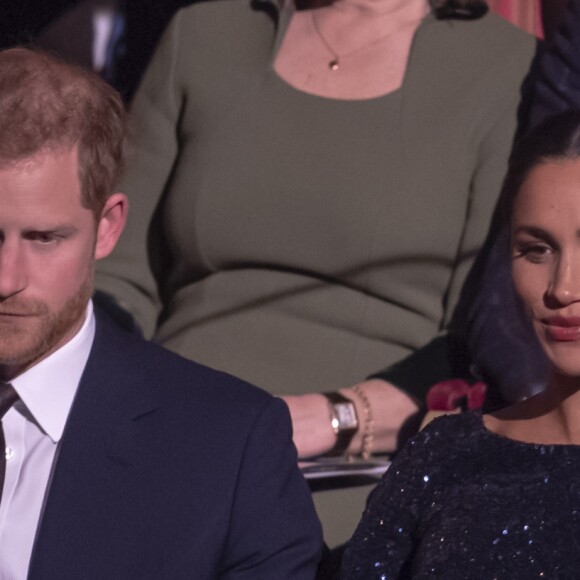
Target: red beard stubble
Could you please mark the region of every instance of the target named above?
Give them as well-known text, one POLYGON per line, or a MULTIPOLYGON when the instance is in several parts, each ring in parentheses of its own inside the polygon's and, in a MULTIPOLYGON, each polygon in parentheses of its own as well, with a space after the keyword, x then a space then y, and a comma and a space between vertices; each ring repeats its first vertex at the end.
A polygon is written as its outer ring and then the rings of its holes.
POLYGON ((92 294, 93 284, 92 271, 86 278, 76 294, 70 298, 58 312, 52 313, 46 303, 39 300, 28 300, 17 297, 10 297, 0 302, 0 314, 4 313, 25 315, 22 319, 15 317, 14 322, 8 321, 4 323, 0 320, 0 365, 23 367, 27 368, 41 359, 58 345, 75 326, 80 327, 79 321, 83 318, 89 300, 92 294))

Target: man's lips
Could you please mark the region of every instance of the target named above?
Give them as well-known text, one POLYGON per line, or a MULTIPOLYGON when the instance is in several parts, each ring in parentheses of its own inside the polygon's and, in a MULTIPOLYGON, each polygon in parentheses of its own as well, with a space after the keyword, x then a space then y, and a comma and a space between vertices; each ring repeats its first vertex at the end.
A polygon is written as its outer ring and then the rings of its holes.
POLYGON ((575 316, 573 317, 553 316, 542 320, 547 333, 550 338, 555 341, 565 342, 580 341, 580 317, 575 316))
POLYGON ((0 317, 10 317, 15 318, 28 317, 35 316, 38 314, 34 312, 6 312, 0 311, 0 317))

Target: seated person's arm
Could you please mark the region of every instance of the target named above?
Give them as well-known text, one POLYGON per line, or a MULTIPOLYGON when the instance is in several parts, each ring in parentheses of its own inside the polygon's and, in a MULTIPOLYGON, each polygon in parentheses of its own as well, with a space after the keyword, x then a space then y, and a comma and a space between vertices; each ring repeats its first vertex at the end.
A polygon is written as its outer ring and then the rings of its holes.
POLYGON ((157 208, 162 198, 178 152, 178 122, 183 99, 179 91, 178 71, 179 17, 177 17, 164 34, 131 107, 131 136, 127 167, 117 188, 129 197, 130 210, 126 228, 114 252, 107 260, 98 261, 94 287, 111 298, 105 301, 107 307, 111 307, 112 302, 120 309, 127 310, 142 335, 149 339, 154 335, 161 304, 155 274, 159 274, 165 259, 164 250, 167 242, 161 236, 150 235, 150 231, 161 231, 150 226, 155 219, 157 208))
POLYGON ((297 466, 296 452, 292 442, 292 432, 287 410, 279 399, 273 399, 258 417, 248 438, 236 489, 228 537, 220 580, 270 580, 278 578, 288 580, 303 580, 314 579, 322 548, 321 528, 315 514, 309 490, 306 483, 297 466))
MULTIPOLYGON (((497 113, 497 118, 491 118, 479 144, 466 211, 464 234, 451 272, 449 284, 443 300, 441 327, 442 331, 427 344, 396 364, 380 372, 373 372, 370 378, 359 384, 370 403, 373 419, 373 452, 392 452, 405 437, 401 429, 412 424, 428 389, 432 384, 456 376, 466 376, 467 351, 464 326, 468 321, 453 321, 453 326, 459 324, 460 332, 449 336, 447 332, 459 301, 462 287, 484 242, 501 188, 516 126, 516 103, 502 103, 504 110, 497 113)), ((299 397, 284 397, 290 408, 294 426, 294 438, 301 458, 327 453, 332 449, 336 438, 330 424, 328 401, 321 395, 312 394, 299 397)), ((364 407, 352 389, 339 390, 356 404, 359 420, 364 416, 364 407)), ((360 429, 349 445, 348 452, 357 454, 361 451, 364 432, 360 429)), ((466 306, 460 311, 467 312, 466 306)), ((470 299, 468 294, 463 300, 470 299)))

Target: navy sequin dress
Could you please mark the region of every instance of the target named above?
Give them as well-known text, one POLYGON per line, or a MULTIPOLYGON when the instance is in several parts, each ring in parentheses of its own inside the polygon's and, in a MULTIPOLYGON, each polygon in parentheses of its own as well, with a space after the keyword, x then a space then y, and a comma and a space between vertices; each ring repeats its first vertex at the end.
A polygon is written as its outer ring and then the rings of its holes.
POLYGON ((444 578, 449 579, 504 580, 541 578, 558 579, 580 579, 580 446, 527 444, 503 437, 487 430, 478 411, 436 419, 412 440, 397 457, 373 493, 361 522, 344 555, 341 576, 343 580, 390 580, 398 578, 444 578))

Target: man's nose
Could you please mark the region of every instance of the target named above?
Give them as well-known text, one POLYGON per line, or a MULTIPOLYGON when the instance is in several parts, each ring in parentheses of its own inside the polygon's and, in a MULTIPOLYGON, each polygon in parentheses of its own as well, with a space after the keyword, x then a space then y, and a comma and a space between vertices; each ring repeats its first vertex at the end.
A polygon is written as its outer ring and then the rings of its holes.
POLYGON ((22 291, 27 285, 28 281, 28 277, 26 261, 23 250, 18 243, 14 243, 0 237, 0 300, 5 299, 22 291))

